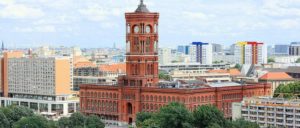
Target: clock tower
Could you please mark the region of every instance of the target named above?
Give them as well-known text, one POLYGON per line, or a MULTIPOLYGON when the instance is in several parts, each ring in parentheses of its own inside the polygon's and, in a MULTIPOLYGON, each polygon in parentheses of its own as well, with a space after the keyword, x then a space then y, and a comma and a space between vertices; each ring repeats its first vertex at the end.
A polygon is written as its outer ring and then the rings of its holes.
POLYGON ((125 86, 138 87, 157 87, 158 79, 159 81, 158 74, 158 25, 159 13, 154 13, 149 11, 146 6, 143 2, 143 0, 141 0, 139 5, 135 12, 125 14, 126 22, 126 73, 127 71, 126 77, 124 83, 125 86))

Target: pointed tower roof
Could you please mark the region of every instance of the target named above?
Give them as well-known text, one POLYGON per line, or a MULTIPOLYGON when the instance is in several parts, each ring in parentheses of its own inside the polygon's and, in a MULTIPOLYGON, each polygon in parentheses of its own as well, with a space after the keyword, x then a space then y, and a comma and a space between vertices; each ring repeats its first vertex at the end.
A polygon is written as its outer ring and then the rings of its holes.
POLYGON ((140 0, 140 4, 136 10, 134 11, 137 13, 149 13, 149 11, 146 6, 143 2, 143 0, 140 0))

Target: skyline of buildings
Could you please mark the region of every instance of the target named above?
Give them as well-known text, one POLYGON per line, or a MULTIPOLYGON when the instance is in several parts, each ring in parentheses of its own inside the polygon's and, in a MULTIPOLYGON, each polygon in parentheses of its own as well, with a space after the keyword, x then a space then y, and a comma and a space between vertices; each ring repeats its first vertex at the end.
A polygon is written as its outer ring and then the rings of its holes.
MULTIPOLYGON (((11 105, 24 106, 45 117, 56 120, 62 117, 68 117, 75 112, 80 112, 86 115, 97 115, 104 121, 107 126, 125 127, 134 126, 137 119, 137 112, 157 112, 163 107, 172 102, 182 103, 190 112, 203 105, 213 105, 221 111, 226 119, 236 119, 243 118, 248 121, 257 123, 262 127, 272 126, 285 127, 300 127, 300 102, 293 98, 289 100, 272 98, 277 87, 300 81, 300 42, 296 41, 272 45, 259 41, 240 41, 230 44, 221 42, 229 40, 225 38, 214 38, 215 42, 211 40, 205 41, 207 35, 201 36, 195 36, 195 32, 189 31, 194 38, 190 38, 183 41, 179 39, 174 30, 170 33, 158 28, 171 27, 173 23, 166 24, 161 18, 171 16, 160 12, 153 12, 149 10, 143 0, 140 0, 138 7, 132 12, 125 11, 124 25, 118 31, 123 30, 123 35, 115 38, 125 38, 120 41, 111 40, 110 46, 101 48, 85 48, 77 46, 69 46, 62 43, 60 46, 52 45, 41 45, 37 47, 16 48, 10 46, 6 48, 6 42, 2 42, 0 57, 0 107, 6 107, 11 105), (162 46, 161 37, 167 33, 174 36, 169 45, 162 46)), ((105 39, 115 34, 107 30, 105 39)), ((112 10, 106 13, 114 17, 116 12, 112 10)), ((147 3, 156 9, 155 1, 147 3)), ((3 15, 0 10, 0 20, 3 15)), ((196 21, 206 20, 201 18, 196 21)), ((4 4, 0 1, 0 7, 4 4)), ((210 28, 216 32, 216 28, 210 28)), ((90 47, 88 42, 85 46, 90 47)), ((97 30, 103 32, 95 26, 97 30)))

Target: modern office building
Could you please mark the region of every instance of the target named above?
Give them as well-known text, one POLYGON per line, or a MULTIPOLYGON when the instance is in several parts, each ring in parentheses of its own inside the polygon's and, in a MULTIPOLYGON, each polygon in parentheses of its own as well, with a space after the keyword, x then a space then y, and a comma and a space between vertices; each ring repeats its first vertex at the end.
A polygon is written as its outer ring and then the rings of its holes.
POLYGON ((190 47, 190 52, 191 62, 197 62, 201 64, 212 64, 212 45, 208 43, 198 42, 193 42, 191 46, 190 47))
POLYGON ((235 46, 235 59, 236 63, 241 64, 262 64, 267 63, 267 52, 266 48, 265 48, 263 43, 257 42, 237 42, 235 46))
POLYGON ((159 64, 166 64, 171 63, 172 59, 172 53, 170 48, 160 48, 158 52, 159 58, 159 64))
POLYGON ((223 53, 223 45, 214 43, 210 44, 212 45, 212 52, 215 53, 223 53))
POLYGON ((251 98, 244 98, 242 102, 240 103, 233 103, 232 106, 232 110, 233 120, 240 118, 244 118, 246 120, 253 122, 255 122, 259 124, 261 128, 273 127, 284 128, 300 128, 300 100, 298 99, 284 99, 280 98, 258 97, 253 97, 251 98))
POLYGON ((290 44, 289 51, 289 55, 296 56, 300 56, 300 42, 293 42, 290 44))
POLYGON ((19 105, 24 105, 30 107, 35 107, 35 109, 40 112, 43 111, 40 109, 48 109, 46 114, 53 115, 59 114, 68 115, 68 107, 76 108, 76 105, 78 105, 78 101, 67 101, 72 96, 71 87, 72 89, 73 73, 72 68, 71 58, 67 57, 36 57, 38 58, 24 56, 22 52, 8 51, 4 53, 1 64, 1 80, 2 97, 0 97, 1 103, 6 106, 14 104, 19 105), (55 111, 57 113, 52 113, 55 111))
POLYGON ((191 52, 189 52, 190 50, 190 46, 188 45, 179 45, 177 48, 177 52, 181 53, 185 53, 183 54, 187 55, 191 52))
POLYGON ((275 45, 274 48, 274 55, 277 56, 288 56, 289 54, 289 45, 275 45))
POLYGON ((136 114, 142 111, 147 112, 157 112, 161 107, 166 105, 171 102, 181 102, 191 111, 201 105, 210 104, 214 105, 224 112, 226 117, 231 117, 231 102, 240 102, 244 96, 255 96, 268 95, 270 90, 270 85, 265 83, 261 84, 246 84, 242 85, 230 83, 226 84, 219 83, 210 85, 194 84, 179 85, 173 82, 169 82, 163 83, 159 82, 158 73, 158 55, 157 51, 158 41, 158 32, 157 32, 159 13, 154 13, 149 11, 144 4, 142 0, 135 12, 125 14, 127 28, 126 41, 130 48, 127 53, 126 71, 126 75, 119 76, 118 83, 114 85, 108 84, 106 85, 88 84, 80 86, 80 104, 81 112, 87 114, 95 114, 103 117, 107 120, 113 120, 122 124, 133 124, 136 120, 136 114))

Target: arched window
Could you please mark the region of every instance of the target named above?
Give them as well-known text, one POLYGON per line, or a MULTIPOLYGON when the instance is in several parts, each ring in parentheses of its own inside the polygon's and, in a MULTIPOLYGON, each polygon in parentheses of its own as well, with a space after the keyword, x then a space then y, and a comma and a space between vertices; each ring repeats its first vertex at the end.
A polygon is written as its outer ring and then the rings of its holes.
POLYGON ((127 41, 126 46, 126 52, 130 52, 130 41, 127 41))
POLYGON ((157 51, 158 46, 156 45, 158 45, 156 40, 154 43, 154 52, 158 52, 157 51))
POLYGON ((154 33, 157 33, 158 27, 157 23, 156 25, 155 23, 154 29, 154 33))
POLYGON ((130 31, 130 24, 127 24, 127 33, 130 33, 131 29, 130 31))
POLYGON ((127 108, 128 114, 132 114, 132 104, 131 103, 127 103, 127 108))

